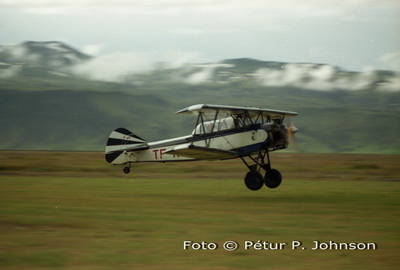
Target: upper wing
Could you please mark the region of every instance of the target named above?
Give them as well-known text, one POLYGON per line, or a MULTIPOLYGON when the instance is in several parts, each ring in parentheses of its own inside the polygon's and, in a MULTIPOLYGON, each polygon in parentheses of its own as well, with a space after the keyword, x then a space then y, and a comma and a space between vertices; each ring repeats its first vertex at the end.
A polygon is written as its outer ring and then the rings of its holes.
POLYGON ((187 114, 191 114, 208 113, 214 113, 217 111, 221 113, 224 113, 236 115, 242 115, 248 113, 250 117, 256 116, 260 114, 267 116, 280 118, 285 116, 287 117, 299 115, 295 112, 269 109, 252 107, 229 106, 221 105, 201 104, 197 104, 183 109, 175 113, 187 114))
POLYGON ((165 152, 165 154, 176 155, 192 158, 196 159, 207 160, 219 160, 233 158, 240 156, 238 152, 222 150, 214 148, 202 147, 196 146, 192 144, 185 144, 176 147, 172 149, 165 152))

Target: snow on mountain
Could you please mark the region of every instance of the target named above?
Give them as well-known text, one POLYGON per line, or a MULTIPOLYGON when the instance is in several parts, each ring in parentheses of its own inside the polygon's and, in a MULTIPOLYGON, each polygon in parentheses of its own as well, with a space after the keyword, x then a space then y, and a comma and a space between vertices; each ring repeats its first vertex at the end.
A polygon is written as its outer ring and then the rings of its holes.
POLYGON ((400 91, 400 75, 394 72, 384 71, 350 72, 328 65, 303 64, 289 63, 282 66, 281 70, 276 70, 268 68, 257 69, 255 77, 258 83, 262 86, 279 87, 283 87, 287 86, 324 91, 339 90, 363 90, 372 88, 376 90, 393 92, 400 91))
POLYGON ((221 68, 230 68, 235 66, 231 64, 215 63, 217 64, 206 64, 194 65, 192 66, 193 72, 190 72, 187 77, 182 78, 184 83, 192 84, 196 84, 207 83, 213 80, 213 75, 216 69, 221 68))
POLYGON ((196 85, 207 84, 232 84, 245 82, 260 87, 271 87, 275 88, 284 87, 299 88, 320 91, 347 90, 351 91, 362 90, 373 90, 391 92, 400 92, 400 73, 393 71, 378 71, 352 72, 327 64, 303 63, 295 63, 264 61, 246 58, 232 59, 214 63, 192 64, 182 63, 178 66, 174 65, 162 64, 136 53, 116 53, 95 58, 87 55, 61 42, 56 41, 42 42, 29 41, 13 46, 0 46, 0 79, 9 78, 17 75, 32 76, 77 76, 91 80, 131 83, 137 85, 156 82, 169 83, 179 83, 196 85))
POLYGON ((43 68, 49 70, 49 72, 55 72, 64 70, 68 67, 82 63, 90 59, 91 57, 82 53, 63 43, 58 41, 40 42, 28 41, 17 45, 7 46, 0 46, 0 61, 2 65, 0 68, 0 78, 5 78, 17 75, 24 71, 29 73, 35 68, 43 68))
POLYGON ((199 84, 212 82, 221 84, 234 83, 238 81, 245 81, 252 82, 261 87, 293 87, 319 91, 348 90, 353 91, 371 89, 380 91, 395 92, 400 91, 400 73, 392 71, 377 71, 355 72, 346 71, 340 68, 325 64, 301 63, 291 63, 262 61, 250 59, 230 59, 217 64, 199 65, 192 65, 190 68, 186 67, 186 72, 181 73, 180 81, 191 84, 199 84), (187 71, 191 69, 191 73, 187 71))

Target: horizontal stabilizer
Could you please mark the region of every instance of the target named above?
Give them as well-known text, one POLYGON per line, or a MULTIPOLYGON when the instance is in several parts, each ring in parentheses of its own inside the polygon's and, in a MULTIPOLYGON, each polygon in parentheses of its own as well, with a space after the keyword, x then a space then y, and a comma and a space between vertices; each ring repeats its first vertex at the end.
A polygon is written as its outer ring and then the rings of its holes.
POLYGON ((192 144, 184 144, 186 145, 181 145, 174 148, 165 152, 165 154, 175 155, 202 160, 220 160, 234 158, 239 156, 238 152, 222 150, 213 148, 203 147, 196 146, 192 144))

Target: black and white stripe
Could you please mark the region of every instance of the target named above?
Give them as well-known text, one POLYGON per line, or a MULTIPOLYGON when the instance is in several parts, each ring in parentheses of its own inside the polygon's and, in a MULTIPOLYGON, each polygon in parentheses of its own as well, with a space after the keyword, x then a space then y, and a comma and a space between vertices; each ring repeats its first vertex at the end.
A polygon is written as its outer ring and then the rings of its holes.
POLYGON ((118 128, 111 133, 107 141, 105 150, 106 154, 106 160, 111 163, 115 159, 125 151, 131 149, 148 148, 147 141, 136 135, 130 131, 124 128, 118 128))
POLYGON ((146 141, 140 137, 134 134, 130 131, 124 128, 118 128, 111 133, 107 142, 107 146, 133 144, 137 143, 138 144, 146 143, 146 141))

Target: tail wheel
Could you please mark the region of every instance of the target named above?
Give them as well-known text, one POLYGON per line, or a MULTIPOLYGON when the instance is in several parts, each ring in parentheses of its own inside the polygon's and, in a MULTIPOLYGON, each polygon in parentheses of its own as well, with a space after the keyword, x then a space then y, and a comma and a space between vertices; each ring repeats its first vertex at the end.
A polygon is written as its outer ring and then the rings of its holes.
POLYGON ((251 171, 247 173, 245 179, 245 184, 247 188, 254 191, 258 190, 262 187, 264 183, 264 179, 262 175, 257 171, 251 171))
POLYGON ((282 181, 282 177, 279 171, 275 169, 270 169, 272 170, 268 170, 264 178, 265 185, 270 188, 274 188, 278 187, 281 183, 282 181))
POLYGON ((130 167, 125 167, 124 166, 123 171, 125 174, 129 174, 130 172, 130 167))

